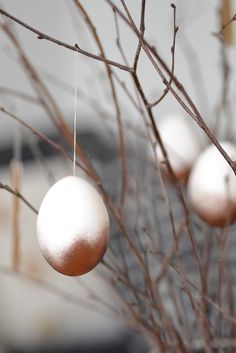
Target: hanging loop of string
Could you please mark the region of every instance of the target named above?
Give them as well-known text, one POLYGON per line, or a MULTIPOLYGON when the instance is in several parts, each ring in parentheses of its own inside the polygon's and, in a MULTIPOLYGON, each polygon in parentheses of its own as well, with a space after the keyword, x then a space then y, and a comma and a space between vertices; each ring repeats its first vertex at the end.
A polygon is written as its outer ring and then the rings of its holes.
MULTIPOLYGON (((74 117, 73 134, 74 132, 73 141, 73 176, 75 176, 76 157, 76 153, 77 137, 76 131, 77 123, 77 87, 78 83, 77 83, 78 65, 78 51, 75 52, 74 72, 74 117)), ((75 45, 76 47, 77 49, 77 45, 75 45)))

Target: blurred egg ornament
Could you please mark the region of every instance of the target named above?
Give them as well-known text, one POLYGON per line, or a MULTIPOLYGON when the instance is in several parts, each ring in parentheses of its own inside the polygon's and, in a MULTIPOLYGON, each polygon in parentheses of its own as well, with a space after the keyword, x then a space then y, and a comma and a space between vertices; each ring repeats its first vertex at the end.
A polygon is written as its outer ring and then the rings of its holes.
POLYGON ((106 250, 109 238, 109 218, 107 210, 101 197, 95 188, 90 183, 83 179, 75 176, 67 176, 54 184, 49 190, 45 196, 40 207, 37 222, 37 231, 39 244, 43 255, 49 264, 57 271, 63 274, 71 276, 83 275, 93 269, 101 260, 106 250))
MULTIPOLYGON (((186 179, 193 164, 202 149, 202 142, 199 135, 195 129, 195 127, 189 119, 190 118, 174 113, 176 114, 170 114, 164 117, 160 122, 158 126, 161 138, 167 153, 170 164, 177 180, 184 180, 186 179)), ((157 159, 160 165, 161 169, 167 177, 170 177, 167 168, 163 154, 159 145, 157 145, 156 150, 157 155, 157 159)))
MULTIPOLYGON (((236 176, 224 158, 215 146, 211 144, 202 153, 197 160, 190 174, 188 185, 188 191, 191 204, 196 213, 207 223, 212 226, 221 227, 233 223, 236 219, 236 176)), ((232 143, 226 142, 220 142, 221 145, 233 161, 236 159, 236 148, 232 143)))

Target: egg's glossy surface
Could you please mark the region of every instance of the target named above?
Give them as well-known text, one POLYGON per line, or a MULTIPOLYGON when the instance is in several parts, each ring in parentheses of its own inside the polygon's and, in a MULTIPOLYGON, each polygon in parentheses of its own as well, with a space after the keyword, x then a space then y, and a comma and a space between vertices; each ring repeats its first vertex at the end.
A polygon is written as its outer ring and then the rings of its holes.
POLYGON ((58 181, 49 189, 42 202, 39 212, 37 222, 37 231, 39 244, 43 255, 48 262, 54 269, 63 274, 73 276, 82 275, 88 272, 96 266, 102 258, 106 250, 109 238, 109 217, 104 203, 101 197, 95 188, 88 182, 81 178, 73 176, 68 176, 58 181))
MULTIPOLYGON (((170 164, 177 180, 182 180, 186 179, 193 164, 197 157, 200 153, 202 149, 202 142, 198 134, 194 124, 192 123, 188 117, 176 113, 172 113, 163 117, 158 125, 159 132, 166 150, 170 164)), ((167 170, 165 163, 164 164, 165 160, 159 145, 158 144, 156 150, 157 154, 157 158, 162 169, 168 177, 169 176, 167 170)))
MULTIPOLYGON (((190 174, 188 185, 188 191, 192 207, 201 218, 208 224, 213 226, 222 227, 235 221, 236 219, 236 177, 227 162, 214 145, 211 145, 206 148, 196 161, 190 174)), ((220 142, 221 145, 232 159, 236 160, 236 147, 232 144, 228 142, 220 142)))

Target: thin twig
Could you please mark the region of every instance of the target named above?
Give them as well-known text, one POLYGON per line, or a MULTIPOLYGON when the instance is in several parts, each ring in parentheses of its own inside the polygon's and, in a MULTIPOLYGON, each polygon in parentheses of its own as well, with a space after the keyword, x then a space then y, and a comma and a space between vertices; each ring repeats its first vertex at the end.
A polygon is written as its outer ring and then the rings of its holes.
MULTIPOLYGON (((119 153, 121 169, 121 179, 120 202, 120 211, 123 219, 124 216, 125 199, 127 188, 128 187, 127 180, 127 173, 126 156, 124 134, 123 125, 121 117, 121 113, 116 90, 112 74, 112 71, 108 63, 105 63, 106 70, 110 85, 113 100, 116 113, 116 117, 118 129, 119 139, 119 153)), ((76 5, 82 14, 87 24, 98 47, 100 51, 101 56, 106 59, 105 51, 98 35, 95 27, 88 13, 82 5, 79 0, 74 0, 75 5, 76 5)))
POLYGON ((0 93, 6 95, 14 96, 20 99, 27 101, 31 103, 38 104, 40 104, 40 100, 31 95, 25 93, 18 90, 13 89, 6 87, 2 87, 1 85, 0 89, 0 93))
POLYGON ((0 189, 2 189, 8 192, 17 197, 22 201, 36 214, 38 214, 38 212, 31 204, 21 193, 13 189, 8 185, 4 184, 0 182, 0 189))
POLYGON ((0 9, 0 14, 9 18, 25 28, 32 32, 36 34, 38 39, 42 40, 46 40, 68 49, 74 51, 91 58, 108 64, 128 72, 132 72, 132 69, 126 66, 104 58, 102 56, 98 56, 91 53, 82 49, 77 45, 71 45, 69 44, 56 39, 34 28, 21 20, 2 9, 0 9))
MULTIPOLYGON (((26 128, 32 133, 48 144, 55 150, 60 153, 63 157, 71 161, 73 161, 73 158, 65 152, 63 148, 60 147, 60 146, 45 135, 26 123, 20 118, 14 114, 10 112, 3 107, 0 106, 0 111, 2 112, 16 121, 26 128)), ((76 160, 76 165, 80 168, 89 176, 90 176, 90 174, 88 170, 84 167, 77 161, 76 160)))
POLYGON ((225 30, 232 22, 236 21, 236 14, 234 14, 230 20, 224 24, 223 24, 219 33, 222 34, 225 30))
MULTIPOLYGON (((146 4, 146 0, 142 0, 141 8, 140 25, 139 30, 140 28, 140 36, 143 38, 145 30, 145 14, 146 4)), ((133 72, 137 73, 137 68, 138 62, 142 47, 141 40, 139 39, 138 45, 136 51, 136 53, 134 59, 133 68, 133 72)))
MULTIPOLYGON (((171 66, 171 75, 168 84, 168 86, 171 86, 172 83, 174 78, 175 62, 175 55, 176 41, 176 37, 179 27, 176 26, 176 7, 174 4, 170 4, 173 9, 173 42, 171 48, 172 63, 171 66)), ((170 88, 166 87, 163 93, 155 102, 150 104, 150 107, 153 107, 159 104, 165 97, 168 93, 170 88)))
POLYGON ((124 51, 120 41, 120 33, 118 21, 116 10, 114 7, 113 10, 115 23, 116 35, 116 44, 120 52, 122 58, 126 66, 129 66, 128 61, 127 59, 124 51))

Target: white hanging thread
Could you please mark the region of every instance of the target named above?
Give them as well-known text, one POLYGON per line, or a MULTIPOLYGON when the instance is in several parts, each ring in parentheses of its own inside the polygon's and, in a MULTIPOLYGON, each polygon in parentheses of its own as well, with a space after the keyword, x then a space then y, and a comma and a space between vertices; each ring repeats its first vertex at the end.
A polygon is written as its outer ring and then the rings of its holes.
POLYGON ((75 53, 75 57, 74 80, 74 124, 73 128, 74 136, 73 155, 73 176, 75 176, 76 157, 76 150, 77 138, 76 134, 77 118, 77 80, 78 62, 78 51, 76 51, 75 53))
MULTIPOLYGON (((110 228, 109 216, 105 205, 102 198, 96 189, 87 180, 75 176, 76 156, 76 130, 77 108, 77 79, 78 57, 75 57, 75 65, 74 80, 75 84, 74 93, 74 138, 73 175, 67 176, 58 181, 49 189, 42 202, 39 211, 37 219, 37 230, 39 245, 43 255, 49 264, 57 271, 65 275, 72 276, 77 276, 82 275, 92 270, 101 260, 108 245, 110 228), (60 198, 61 202, 57 202, 60 198)), ((78 56, 77 50, 74 55, 78 56)))

